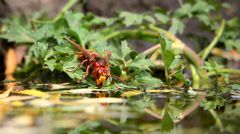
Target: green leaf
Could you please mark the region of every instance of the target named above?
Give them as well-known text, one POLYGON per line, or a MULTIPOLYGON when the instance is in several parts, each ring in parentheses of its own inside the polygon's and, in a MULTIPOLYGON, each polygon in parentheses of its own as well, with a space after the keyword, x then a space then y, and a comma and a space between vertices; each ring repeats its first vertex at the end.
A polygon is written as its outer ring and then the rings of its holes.
POLYGON ((153 24, 155 24, 156 23, 154 18, 153 17, 148 15, 144 15, 143 18, 144 20, 149 22, 153 24))
POLYGON ((55 60, 53 59, 51 59, 47 61, 44 63, 48 66, 49 70, 53 71, 55 68, 56 63, 57 64, 55 60))
POLYGON ((240 21, 240 19, 238 18, 233 18, 227 21, 227 25, 231 27, 239 27, 240 21))
POLYGON ((167 24, 169 20, 169 17, 161 13, 158 13, 154 14, 154 15, 158 21, 162 22, 163 24, 167 24))
POLYGON ((78 39, 76 40, 82 44, 80 45, 85 45, 87 42, 86 38, 89 37, 89 30, 88 30, 84 27, 81 25, 81 21, 80 20, 82 19, 83 15, 79 13, 70 13, 70 12, 64 15, 64 16, 67 22, 71 35, 75 37, 75 39, 78 39))
POLYGON ((127 12, 121 12, 119 16, 119 17, 124 19, 123 23, 128 27, 129 26, 134 25, 141 24, 143 19, 143 16, 138 14, 127 12))
POLYGON ((170 105, 170 104, 167 106, 169 115, 170 116, 172 120, 178 120, 182 118, 181 114, 182 112, 182 110, 174 105, 170 105))
POLYGON ((38 43, 34 44, 34 52, 35 56, 39 58, 41 61, 43 63, 48 50, 48 44, 41 42, 36 42, 38 43))
POLYGON ((98 134, 94 132, 95 131, 93 130, 98 131, 96 130, 95 129, 101 125, 100 122, 96 121, 88 121, 82 124, 78 127, 77 127, 68 133, 71 134, 91 134, 89 133, 98 134))
POLYGON ((231 88, 234 90, 240 90, 240 84, 235 84, 231 85, 231 88))
POLYGON ((172 64, 175 59, 175 53, 174 55, 173 51, 170 50, 171 44, 171 42, 162 35, 160 34, 159 38, 161 47, 162 57, 164 64, 166 67, 166 69, 169 69, 171 64, 172 64))
POLYGON ((122 73, 121 68, 118 66, 112 66, 111 69, 111 74, 118 76, 120 76, 122 73))
POLYGON ((209 62, 205 62, 204 64, 205 65, 201 67, 203 68, 210 72, 211 71, 216 71, 223 68, 224 67, 216 62, 210 61, 209 62))
POLYGON ((129 47, 127 42, 125 40, 121 42, 121 53, 123 58, 127 58, 125 57, 128 56, 128 55, 131 51, 130 47, 129 47))
POLYGON ((171 64, 170 63, 169 69, 172 69, 173 71, 174 67, 175 69, 178 64, 180 60, 180 56, 179 55, 175 55, 174 58, 174 59, 171 64))
POLYGON ((44 58, 44 60, 47 60, 54 55, 54 53, 53 49, 49 49, 49 51, 48 49, 44 58))
POLYGON ((210 11, 214 9, 214 8, 211 4, 206 2, 207 1, 199 0, 193 5, 191 11, 192 9, 192 12, 204 13, 208 14, 210 11))
POLYGON ((58 53, 67 54, 68 52, 68 54, 72 52, 73 54, 73 48, 76 49, 71 45, 69 44, 68 46, 67 43, 64 45, 63 44, 54 46, 55 54, 57 53, 60 54, 58 53))
POLYGON ((170 116, 168 111, 167 110, 166 108, 164 111, 163 118, 160 125, 160 130, 164 132, 166 132, 171 131, 174 127, 174 123, 171 117, 170 116))
POLYGON ((149 67, 154 65, 153 62, 148 59, 144 58, 146 57, 142 55, 138 55, 134 60, 127 65, 127 67, 130 67, 139 68, 143 70, 149 70, 149 67))
POLYGON ((210 24, 210 20, 208 14, 200 14, 196 16, 196 17, 206 25, 209 26, 210 24))
POLYGON ((185 3, 187 4, 183 4, 180 9, 179 7, 175 12, 175 16, 178 17, 182 17, 187 15, 190 19, 192 16, 192 5, 189 3, 185 3))
POLYGON ((144 22, 149 22, 153 24, 155 23, 155 19, 151 16, 146 14, 140 14, 134 13, 123 11, 124 12, 120 12, 119 17, 123 19, 123 24, 128 27, 129 26, 135 25, 139 25, 143 23, 144 22))
POLYGON ((176 18, 173 18, 172 20, 172 24, 169 30, 171 33, 175 34, 179 32, 180 34, 183 33, 185 26, 183 22, 176 18))
POLYGON ((75 68, 78 68, 79 63, 76 57, 75 56, 73 57, 74 56, 69 56, 69 59, 65 58, 65 60, 63 64, 63 70, 66 71, 73 71, 77 69, 75 68))
POLYGON ((81 13, 73 13, 69 12, 65 14, 64 17, 65 18, 70 29, 72 30, 77 28, 80 27, 81 24, 80 21, 83 17, 83 14, 81 13))
POLYGON ((19 24, 17 24, 11 23, 8 28, 7 31, 6 31, 0 35, 0 38, 6 39, 11 42, 22 43, 34 43, 36 40, 31 36, 32 34, 31 30, 19 24))
POLYGON ((185 84, 186 81, 184 77, 183 72, 180 72, 180 71, 176 73, 175 72, 174 77, 177 78, 179 80, 184 82, 185 84))
POLYGON ((227 39, 229 40, 225 40, 225 44, 227 52, 228 51, 230 51, 235 48, 239 54, 240 52, 240 44, 239 46, 240 42, 240 39, 232 40, 234 39, 227 39))
MULTIPOLYGON (((13 42, 20 43, 33 43, 40 40, 44 38, 48 38, 53 36, 55 32, 54 29, 53 25, 48 24, 42 25, 36 25, 34 23, 35 29, 31 28, 30 28, 25 24, 20 23, 19 20, 15 20, 11 22, 7 22, 6 26, 8 24, 9 24, 8 28, 5 32, 0 35, 0 38, 3 38, 13 42)), ((16 17, 15 19, 17 19, 16 17)))
POLYGON ((201 105, 204 109, 205 110, 214 109, 224 106, 224 105, 226 101, 224 98, 213 95, 215 96, 213 99, 209 100, 204 100, 201 104, 201 105))
POLYGON ((160 79, 152 77, 150 74, 148 74, 144 73, 147 75, 138 75, 134 76, 136 77, 135 79, 137 80, 134 80, 138 82, 133 85, 144 86, 145 86, 149 89, 153 88, 160 87, 163 83, 160 79))

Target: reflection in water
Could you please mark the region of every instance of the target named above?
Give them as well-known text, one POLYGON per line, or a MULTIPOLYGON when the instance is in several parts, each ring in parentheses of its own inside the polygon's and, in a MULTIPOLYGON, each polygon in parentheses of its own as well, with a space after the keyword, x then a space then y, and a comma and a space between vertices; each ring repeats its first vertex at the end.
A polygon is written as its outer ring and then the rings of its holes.
POLYGON ((13 91, 10 97, 0 99, 0 133, 22 133, 26 134, 39 133, 49 134, 54 133, 69 133, 73 134, 84 133, 121 133, 125 134, 140 133, 160 133, 164 132, 171 133, 195 133, 199 134, 207 132, 211 133, 230 132, 235 133, 239 132, 240 104, 238 100, 234 100, 230 98, 226 99, 222 96, 206 97, 206 93, 197 91, 193 94, 179 90, 173 89, 169 90, 165 89, 158 90, 136 91, 115 91, 99 89, 73 89, 73 87, 65 84, 62 88, 48 90, 38 87, 40 90, 13 91))

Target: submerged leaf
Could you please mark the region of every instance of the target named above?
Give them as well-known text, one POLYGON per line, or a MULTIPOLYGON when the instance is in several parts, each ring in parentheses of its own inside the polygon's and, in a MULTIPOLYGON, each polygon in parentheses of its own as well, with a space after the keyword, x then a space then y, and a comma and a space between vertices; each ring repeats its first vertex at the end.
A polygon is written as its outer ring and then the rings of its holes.
POLYGON ((172 119, 169 114, 169 112, 165 109, 163 116, 163 118, 160 125, 160 130, 162 130, 164 132, 171 131, 174 127, 174 123, 172 119))

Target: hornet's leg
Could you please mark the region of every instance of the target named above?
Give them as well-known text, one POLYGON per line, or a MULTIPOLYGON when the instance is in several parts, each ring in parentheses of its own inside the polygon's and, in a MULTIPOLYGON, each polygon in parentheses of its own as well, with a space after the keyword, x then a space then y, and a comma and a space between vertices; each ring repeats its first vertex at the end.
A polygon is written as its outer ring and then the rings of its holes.
POLYGON ((86 71, 85 76, 81 79, 86 79, 86 78, 89 74, 90 67, 93 65, 91 64, 86 67, 86 71))
POLYGON ((89 60, 87 59, 83 60, 81 63, 80 61, 80 65, 84 65, 84 63, 85 63, 89 60))

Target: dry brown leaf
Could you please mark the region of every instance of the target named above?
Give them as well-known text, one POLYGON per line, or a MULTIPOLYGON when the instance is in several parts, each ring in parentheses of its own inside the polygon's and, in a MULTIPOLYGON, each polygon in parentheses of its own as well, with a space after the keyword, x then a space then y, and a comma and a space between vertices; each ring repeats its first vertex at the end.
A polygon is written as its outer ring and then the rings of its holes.
POLYGON ((5 63, 5 67, 6 67, 5 71, 5 75, 9 75, 13 74, 17 66, 17 58, 15 50, 13 48, 9 48, 5 56, 5 61, 4 59, 5 63))

